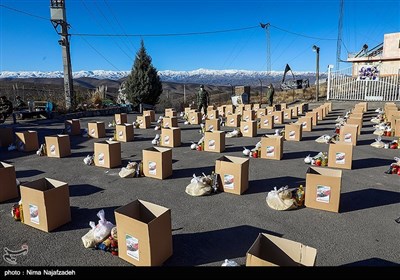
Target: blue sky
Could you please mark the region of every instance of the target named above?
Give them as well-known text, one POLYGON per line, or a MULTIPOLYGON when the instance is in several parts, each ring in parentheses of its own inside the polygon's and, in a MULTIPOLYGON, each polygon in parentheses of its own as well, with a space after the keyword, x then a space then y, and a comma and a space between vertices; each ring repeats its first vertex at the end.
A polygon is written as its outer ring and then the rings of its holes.
MULTIPOLYGON (((339 13, 339 0, 258 0, 252 1, 224 0, 206 1, 186 0, 165 1, 145 0, 66 0, 68 22, 71 26, 70 34, 112 34, 131 35, 140 34, 144 36, 106 37, 95 37, 71 35, 71 54, 73 71, 86 70, 131 70, 134 57, 143 38, 148 54, 152 57, 154 66, 159 70, 175 70, 188 71, 201 68, 221 70, 232 69, 263 71, 267 70, 267 42, 266 31, 259 26, 260 22, 271 24, 270 33, 271 70, 282 71, 288 62, 293 71, 315 71, 316 55, 312 50, 314 43, 320 47, 320 71, 325 72, 328 64, 336 64, 336 43, 339 13), (145 36, 159 34, 206 32, 246 28, 255 27, 239 31, 187 36, 145 36)), ((51 71, 62 70, 61 49, 58 43, 59 37, 50 23, 49 0, 0 0, 0 71, 51 71), (8 8, 19 10, 29 14, 17 12, 8 8)), ((365 43, 371 47, 383 42, 384 33, 400 32, 400 0, 344 0, 342 59, 347 59, 347 52, 358 52, 365 43)), ((348 67, 343 63, 341 69, 348 67)))

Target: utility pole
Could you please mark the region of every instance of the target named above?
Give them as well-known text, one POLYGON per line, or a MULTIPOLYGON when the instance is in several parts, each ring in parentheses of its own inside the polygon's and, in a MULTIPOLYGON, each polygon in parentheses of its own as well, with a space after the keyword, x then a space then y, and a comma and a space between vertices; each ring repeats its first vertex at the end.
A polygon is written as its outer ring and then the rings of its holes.
POLYGON ((68 32, 69 25, 66 20, 65 0, 50 0, 50 4, 51 22, 54 28, 61 38, 58 42, 61 46, 62 50, 63 70, 64 74, 64 83, 65 103, 66 109, 69 110, 73 107, 74 100, 74 96, 72 75, 72 71, 70 53, 69 35, 68 32))
POLYGON ((184 104, 186 104, 186 84, 184 84, 183 93, 184 104))
POLYGON ((319 60, 320 48, 318 46, 314 45, 312 48, 316 53, 316 100, 314 101, 318 101, 319 95, 319 60))

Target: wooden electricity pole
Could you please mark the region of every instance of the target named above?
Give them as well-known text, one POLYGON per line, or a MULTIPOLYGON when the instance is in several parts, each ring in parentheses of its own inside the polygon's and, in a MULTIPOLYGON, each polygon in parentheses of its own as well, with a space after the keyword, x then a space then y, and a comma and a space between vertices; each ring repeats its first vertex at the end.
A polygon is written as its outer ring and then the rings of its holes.
POLYGON ((63 68, 64 76, 64 83, 65 103, 66 109, 69 110, 73 107, 74 99, 72 72, 70 53, 69 35, 68 32, 69 25, 66 20, 65 0, 50 0, 50 4, 51 20, 52 24, 56 31, 62 38, 57 42, 61 45, 62 51, 63 68))

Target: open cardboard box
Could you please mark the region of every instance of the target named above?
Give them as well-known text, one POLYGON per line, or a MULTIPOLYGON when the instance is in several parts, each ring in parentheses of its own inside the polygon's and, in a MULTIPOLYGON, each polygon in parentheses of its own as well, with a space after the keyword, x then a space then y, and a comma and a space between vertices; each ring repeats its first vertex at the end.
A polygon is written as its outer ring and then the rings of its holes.
POLYGON ((212 109, 213 110, 208 110, 207 113, 207 118, 211 120, 214 119, 218 119, 219 117, 218 110, 212 109))
POLYGON ((298 242, 264 233, 259 233, 259 235, 246 254, 246 266, 314 266, 316 261, 317 251, 315 248, 304 245, 298 242))
POLYGON ((6 201, 10 199, 13 199, 18 197, 18 189, 16 183, 16 174, 15 167, 12 165, 4 162, 0 162, 0 183, 1 181, 0 188, 0 202, 2 202, 6 201))
POLYGON ((155 111, 153 110, 147 110, 143 111, 143 116, 150 116, 150 122, 154 122, 156 121, 155 116, 155 111))
POLYGON ((240 115, 236 114, 231 114, 233 115, 227 115, 226 117, 226 121, 225 125, 228 127, 239 127, 240 123, 239 124, 240 120, 240 115))
POLYGON ((162 121, 162 126, 165 128, 178 127, 178 118, 176 117, 164 117, 162 121))
POLYGON ((243 110, 242 117, 242 121, 252 121, 256 119, 256 115, 254 111, 250 110, 245 110, 244 112, 243 110))
POLYGON ((146 116, 142 115, 143 116, 137 116, 136 122, 139 124, 139 128, 141 129, 145 129, 150 128, 151 123, 150 120, 150 116, 146 116))
POLYGON ((309 167, 306 174, 305 204, 306 207, 324 210, 338 213, 339 209, 341 189, 342 179, 342 170, 333 169, 322 167, 309 167))
POLYGON ((219 119, 206 119, 205 124, 205 130, 208 131, 216 131, 220 130, 220 123, 219 119))
POLYGON ((47 155, 48 157, 61 158, 66 157, 71 155, 70 140, 70 139, 69 135, 53 135, 51 136, 45 136, 46 150, 47 155))
POLYGON ((46 232, 49 232, 71 221, 71 216, 69 194, 69 188, 67 183, 48 178, 41 178, 34 181, 23 183, 20 187, 23 210, 24 224, 28 225, 46 232))
POLYGON ((258 119, 261 119, 261 117, 266 116, 267 116, 267 109, 265 108, 260 108, 258 109, 257 110, 257 114, 256 114, 258 119))
POLYGON ((35 131, 27 130, 29 131, 17 132, 15 133, 16 137, 16 147, 18 151, 28 152, 37 151, 39 148, 38 135, 36 131, 35 131))
POLYGON ((14 142, 13 137, 13 129, 10 127, 0 127, 0 147, 7 147, 14 142))
POLYGON ((243 193, 248 189, 249 185, 249 158, 245 158, 230 156, 224 156, 216 160, 215 173, 219 175, 218 180, 219 190, 225 192, 231 193, 239 195, 243 193))
POLYGON ((318 122, 318 112, 316 111, 311 111, 313 112, 308 112, 304 115, 307 117, 312 117, 312 122, 313 128, 317 126, 318 122))
POLYGON ((78 119, 72 119, 70 120, 66 120, 65 123, 65 133, 69 135, 81 135, 80 126, 80 120, 78 119))
POLYGON ((284 120, 291 120, 292 118, 292 109, 290 108, 285 109, 283 110, 284 116, 284 120))
POLYGON ((357 145, 358 133, 358 125, 352 124, 346 124, 341 127, 339 135, 339 138, 341 142, 351 143, 354 147, 355 146, 357 145))
POLYGON ((312 126, 312 117, 308 116, 310 117, 302 117, 298 118, 298 119, 297 123, 302 125, 302 131, 309 132, 311 132, 313 127, 312 126))
POLYGON ((189 116, 188 120, 191 125, 197 125, 201 123, 202 118, 202 114, 199 112, 191 111, 189 114, 189 116))
POLYGON ((270 114, 272 115, 274 119, 274 123, 275 125, 278 124, 283 124, 284 116, 283 117, 284 112, 282 111, 274 111, 270 114))
POLYGON ((173 254, 172 237, 171 210, 162 206, 141 200, 136 200, 126 205, 115 209, 115 217, 118 236, 118 256, 122 259, 136 266, 160 266, 173 254))

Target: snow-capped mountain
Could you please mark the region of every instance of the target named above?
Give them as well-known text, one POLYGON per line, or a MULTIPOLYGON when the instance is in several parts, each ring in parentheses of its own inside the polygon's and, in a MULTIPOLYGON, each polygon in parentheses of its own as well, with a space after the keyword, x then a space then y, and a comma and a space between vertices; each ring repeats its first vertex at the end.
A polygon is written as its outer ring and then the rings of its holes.
MULTIPOLYGON (((178 71, 166 70, 158 72, 162 81, 166 82, 189 83, 201 83, 213 85, 236 85, 240 84, 245 85, 259 85, 260 81, 264 83, 279 83, 282 79, 283 75, 283 71, 271 71, 269 75, 266 71, 232 70, 220 70, 199 69, 191 71, 178 71)), ((0 74, 0 79, 47 78, 63 78, 63 72, 61 71, 44 72, 38 71, 21 71, 19 72, 3 71, 0 74)), ((73 72, 73 78, 77 79, 85 77, 99 79, 119 80, 123 79, 129 75, 130 71, 116 71, 95 70, 91 71, 81 71, 73 72)), ((312 84, 315 80, 315 73, 311 72, 295 72, 295 78, 298 79, 308 78, 312 84)), ((293 78, 290 71, 286 76, 288 80, 293 78)), ((326 78, 326 74, 321 73, 320 79, 326 78)))

